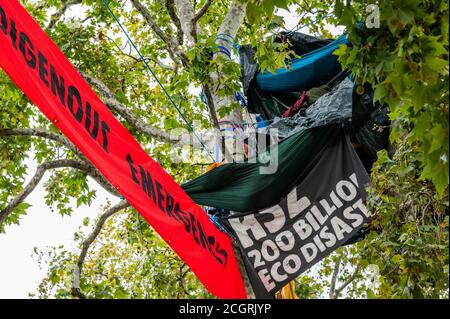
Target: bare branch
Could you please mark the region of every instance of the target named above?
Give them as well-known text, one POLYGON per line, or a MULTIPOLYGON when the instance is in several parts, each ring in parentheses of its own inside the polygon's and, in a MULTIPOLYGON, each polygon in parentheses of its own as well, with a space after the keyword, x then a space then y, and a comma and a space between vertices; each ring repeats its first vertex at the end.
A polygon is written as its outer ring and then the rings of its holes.
MULTIPOLYGON (((122 201, 104 212, 99 218, 94 228, 87 238, 83 241, 81 251, 77 263, 77 267, 78 271, 77 274, 80 278, 81 276, 83 265, 89 249, 91 245, 95 240, 100 233, 102 228, 105 223, 107 219, 116 213, 130 206, 129 202, 122 201)), ((74 297, 85 299, 87 297, 81 293, 80 288, 76 286, 74 281, 71 292, 74 297)))
POLYGON ((157 35, 167 46, 167 50, 172 59, 172 60, 176 61, 176 57, 180 58, 185 66, 189 66, 188 60, 184 53, 180 49, 177 42, 166 34, 158 25, 155 20, 150 11, 138 0, 130 0, 135 8, 143 17, 149 26, 157 35))
POLYGON ((60 9, 51 16, 49 24, 47 25, 47 29, 51 29, 56 23, 65 13, 71 6, 82 3, 82 0, 70 0, 66 2, 61 9, 60 9))
POLYGON ((101 81, 92 76, 85 73, 81 71, 79 71, 82 76, 92 85, 96 87, 104 97, 103 103, 111 109, 123 116, 125 120, 131 124, 135 128, 142 133, 155 138, 161 141, 166 142, 173 144, 179 143, 180 139, 172 136, 172 135, 153 126, 149 125, 145 123, 134 115, 128 108, 117 100, 115 96, 107 86, 101 81))
POLYGON ((183 290, 186 295, 187 296, 191 295, 190 294, 188 290, 186 288, 184 284, 184 280, 186 275, 189 271, 189 268, 187 268, 186 264, 183 263, 181 267, 179 269, 179 280, 180 286, 181 286, 183 290))
POLYGON ((211 91, 209 85, 205 84, 203 87, 208 106, 208 110, 210 115, 212 127, 220 131, 220 128, 216 111, 214 102, 211 91))
POLYGON ((339 256, 335 263, 335 265, 331 280, 330 289, 329 295, 330 299, 334 299, 338 296, 337 295, 335 292, 336 283, 339 273, 342 258, 343 257, 339 256))
POLYGON ((212 0, 206 0, 205 4, 203 6, 195 15, 193 19, 193 23, 195 24, 207 11, 212 3, 212 0))
POLYGON ((341 285, 343 286, 341 286, 335 290, 335 296, 338 297, 341 292, 354 280, 359 273, 360 269, 360 265, 357 265, 355 270, 351 276, 341 285))
MULTIPOLYGON (((218 34, 225 34, 231 39, 216 38, 216 44, 227 48, 231 52, 233 49, 232 40, 236 37, 238 30, 242 23, 246 13, 247 7, 247 3, 244 3, 238 0, 233 0, 218 30, 218 34)), ((230 95, 225 97, 220 97, 219 91, 224 86, 220 78, 220 72, 212 72, 210 78, 212 83, 211 88, 211 92, 215 109, 220 110, 224 106, 228 106, 235 101, 234 95, 230 95)), ((236 119, 230 118, 231 121, 236 119)), ((237 115, 237 112, 233 112, 237 115)))
POLYGON ((44 129, 34 128, 14 128, 10 129, 0 129, 0 137, 15 136, 31 136, 40 137, 52 140, 57 142, 64 146, 74 153, 81 161, 71 162, 73 163, 72 167, 77 168, 81 170, 86 174, 90 176, 101 186, 110 193, 115 196, 119 196, 119 193, 117 191, 106 179, 78 149, 67 138, 62 135, 44 129))
POLYGON ((12 128, 10 129, 0 129, 0 137, 15 136, 31 136, 40 137, 52 140, 57 142, 62 145, 66 147, 71 151, 78 157, 82 159, 88 161, 84 156, 67 138, 62 135, 55 133, 45 129, 35 128, 12 128))
POLYGON ((38 166, 35 174, 27 185, 23 189, 0 213, 0 226, 1 226, 14 209, 22 202, 26 199, 26 198, 36 187, 41 180, 47 170, 66 167, 72 167, 78 165, 79 161, 71 159, 61 159, 63 160, 58 160, 46 162, 38 166))

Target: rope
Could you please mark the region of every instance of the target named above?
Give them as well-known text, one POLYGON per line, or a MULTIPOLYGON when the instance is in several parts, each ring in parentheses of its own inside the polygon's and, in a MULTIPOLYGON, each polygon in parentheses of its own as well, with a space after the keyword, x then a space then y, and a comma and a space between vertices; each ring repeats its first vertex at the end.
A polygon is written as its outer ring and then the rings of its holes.
POLYGON ((345 70, 343 70, 335 76, 329 81, 324 85, 328 87, 332 82, 333 82, 340 76, 345 72, 347 71, 345 70))
POLYGON ((222 40, 232 45, 235 43, 233 41, 228 39, 228 38, 218 35, 215 39, 218 40, 222 40))
POLYGON ((226 33, 220 33, 216 36, 215 40, 220 40, 224 41, 233 46, 234 49, 238 52, 239 52, 240 47, 239 43, 235 43, 234 41, 235 41, 233 37, 230 34, 226 33))
POLYGON ((188 121, 185 116, 181 111, 178 106, 172 98, 171 96, 166 90, 164 86, 160 81, 148 63, 135 44, 132 40, 130 36, 121 23, 108 4, 107 0, 101 0, 118 25, 135 51, 138 55, 140 59, 144 64, 163 91, 166 96, 183 120, 188 127, 200 143, 202 147, 213 160, 214 160, 210 152, 204 144, 203 142, 194 130, 192 126, 188 121))
POLYGON ((229 50, 224 46, 219 45, 219 46, 216 47, 220 50, 217 52, 212 53, 214 54, 214 55, 218 53, 222 53, 226 55, 230 58, 231 58, 231 54, 229 50))
POLYGON ((216 35, 216 38, 228 38, 228 40, 222 39, 225 41, 231 42, 232 43, 234 42, 234 38, 231 35, 227 33, 220 33, 216 35))

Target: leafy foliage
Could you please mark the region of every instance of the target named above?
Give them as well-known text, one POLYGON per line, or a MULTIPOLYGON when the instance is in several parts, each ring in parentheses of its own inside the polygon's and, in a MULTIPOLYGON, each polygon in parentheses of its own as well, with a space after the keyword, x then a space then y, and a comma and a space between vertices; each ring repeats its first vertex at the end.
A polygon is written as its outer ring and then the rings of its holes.
POLYGON ((417 148, 421 163, 421 180, 430 179, 441 196, 448 188, 448 114, 448 78, 449 74, 448 59, 448 3, 443 1, 390 1, 382 4, 380 8, 380 28, 365 28, 355 22, 364 20, 359 12, 366 12, 361 8, 365 2, 361 1, 356 5, 343 7, 338 13, 349 32, 349 39, 353 46, 342 46, 336 53, 345 67, 349 68, 358 79, 358 90, 362 93, 364 83, 370 83, 375 90, 374 100, 388 104, 391 110, 390 117, 394 122, 391 138, 392 142, 407 143, 412 147, 417 148))
POLYGON ((374 88, 374 100, 389 104, 392 123, 390 157, 386 151, 380 152, 371 176, 372 185, 369 203, 375 216, 372 225, 375 231, 371 232, 361 249, 364 264, 374 263, 380 270, 380 288, 376 291, 368 291, 369 297, 400 298, 448 297, 448 137, 448 78, 449 74, 448 57, 448 3, 444 1, 413 1, 388 1, 379 3, 380 19, 380 28, 366 28, 356 22, 365 20, 365 1, 354 1, 350 7, 336 0, 336 13, 347 29, 352 46, 343 46, 335 52, 345 67, 349 68, 357 78, 358 92, 363 94, 366 82, 374 88))

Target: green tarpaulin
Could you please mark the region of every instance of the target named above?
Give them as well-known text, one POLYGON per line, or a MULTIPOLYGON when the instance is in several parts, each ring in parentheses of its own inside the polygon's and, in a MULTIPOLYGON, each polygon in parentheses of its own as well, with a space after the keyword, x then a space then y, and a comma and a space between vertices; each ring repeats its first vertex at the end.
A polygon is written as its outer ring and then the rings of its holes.
POLYGON ((260 167, 265 165, 260 163, 233 163, 225 164, 181 186, 189 196, 198 204, 241 212, 246 212, 263 209, 277 203, 283 196, 303 179, 308 171, 308 167, 320 159, 320 153, 324 150, 327 143, 333 141, 336 136, 340 136, 339 132, 340 128, 336 125, 329 125, 300 131, 281 142, 278 146, 278 168, 274 174, 260 174, 260 167))

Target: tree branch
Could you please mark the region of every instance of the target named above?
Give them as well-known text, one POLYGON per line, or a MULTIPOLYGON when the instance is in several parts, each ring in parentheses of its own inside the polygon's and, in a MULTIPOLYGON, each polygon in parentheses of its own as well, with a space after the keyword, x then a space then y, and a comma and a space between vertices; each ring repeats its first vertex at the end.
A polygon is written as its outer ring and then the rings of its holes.
POLYGON ((47 170, 66 167, 75 167, 79 166, 80 161, 72 159, 61 159, 63 160, 58 160, 46 162, 38 166, 35 174, 30 181, 18 195, 0 212, 0 226, 1 226, 14 209, 22 202, 23 202, 30 193, 34 190, 41 180, 47 170))
MULTIPOLYGON (((218 34, 226 34, 233 39, 236 37, 238 30, 241 25, 246 13, 247 7, 247 3, 242 3, 238 0, 233 0, 233 1, 224 18, 218 30, 218 34)), ((213 99, 215 110, 220 110, 224 106, 229 105, 235 101, 234 95, 224 97, 220 97, 218 93, 223 86, 223 84, 219 77, 221 77, 220 72, 214 72, 210 75, 211 83, 211 92, 213 99)), ((233 50, 233 46, 229 40, 225 40, 217 37, 215 41, 217 45, 220 45, 226 48, 231 52, 233 50)), ((230 120, 235 121, 231 117, 230 120)))
POLYGON ((183 34, 181 26, 181 23, 175 11, 175 9, 174 0, 166 0, 166 7, 170 17, 171 17, 172 22, 173 22, 177 29, 177 36, 178 44, 181 45, 183 44, 183 34))
POLYGON ((340 287, 335 290, 335 293, 336 299, 342 291, 355 279, 358 274, 360 270, 360 266, 358 264, 355 270, 351 276, 351 277, 347 279, 348 280, 344 282, 341 287, 340 287))
POLYGON ((51 29, 56 23, 65 13, 71 6, 82 3, 82 0, 68 0, 63 6, 63 7, 53 14, 50 19, 48 26, 47 24, 47 29, 51 29))
MULTIPOLYGON (((177 72, 176 68, 170 65, 164 63, 157 57, 149 57, 151 58, 146 58, 144 59, 149 60, 153 62, 163 69, 166 69, 176 73, 177 72)), ((177 63, 175 60, 174 62, 175 66, 177 63)))
POLYGON ((187 39, 188 46, 194 45, 196 41, 196 33, 197 35, 194 19, 195 18, 193 5, 190 0, 174 0, 181 25, 182 30, 187 39))
POLYGON ((220 128, 216 111, 213 97, 209 85, 205 84, 203 87, 204 93, 207 101, 209 114, 210 114, 211 122, 212 127, 220 131, 220 128))
MULTIPOLYGON (((116 213, 130 206, 129 202, 122 201, 117 204, 106 210, 99 218, 94 228, 87 238, 83 241, 81 251, 76 265, 77 269, 78 280, 81 276, 82 270, 85 259, 88 251, 91 245, 95 240, 100 233, 102 228, 105 223, 107 219, 116 213)), ((84 299, 87 297, 81 293, 80 287, 77 287, 74 280, 71 291, 73 296, 84 299)))
POLYGON ((195 24, 207 11, 212 3, 212 0, 206 0, 206 1, 202 8, 195 14, 193 20, 191 21, 195 24))
POLYGON ((342 258, 340 255, 336 261, 334 269, 331 280, 330 289, 329 295, 330 299, 334 299, 338 296, 337 295, 335 292, 335 290, 337 278, 339 274, 340 265, 342 260, 342 258))
POLYGON ((61 135, 44 129, 34 128, 14 128, 10 129, 0 129, 0 137, 15 136, 31 136, 40 137, 52 140, 57 142, 64 146, 74 153, 80 160, 71 163, 76 163, 71 167, 77 168, 81 170, 91 177, 100 185, 106 190, 110 193, 115 196, 119 196, 119 193, 117 191, 106 179, 78 149, 65 137, 61 135))
POLYGON ((130 0, 135 8, 143 17, 149 26, 157 35, 167 46, 167 50, 173 61, 176 61, 176 57, 180 58, 185 66, 189 66, 188 60, 184 53, 180 49, 177 42, 166 34, 158 25, 155 20, 150 11, 138 0, 130 0))
POLYGON ((35 128, 13 128, 9 129, 0 129, 0 137, 15 136, 31 136, 40 137, 55 141, 62 145, 66 147, 75 154, 75 155, 83 160, 87 160, 81 152, 64 136, 50 131, 45 129, 35 128))
POLYGON ((135 128, 142 133, 155 138, 161 141, 166 142, 172 144, 176 144, 180 142, 180 138, 177 138, 166 132, 145 123, 134 115, 128 108, 117 100, 115 96, 105 84, 101 81, 92 76, 85 73, 81 71, 79 71, 82 76, 92 85, 96 87, 104 97, 103 101, 107 107, 120 114, 129 123, 135 128))

